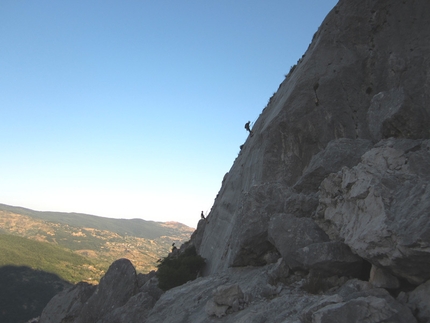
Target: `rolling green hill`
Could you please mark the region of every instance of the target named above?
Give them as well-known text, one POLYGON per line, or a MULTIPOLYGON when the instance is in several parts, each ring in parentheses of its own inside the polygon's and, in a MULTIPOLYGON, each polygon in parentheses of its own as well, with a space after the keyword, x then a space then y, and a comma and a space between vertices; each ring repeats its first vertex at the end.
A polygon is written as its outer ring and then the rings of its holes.
POLYGON ((32 318, 39 316, 50 299, 59 292, 75 283, 82 281, 95 282, 101 278, 103 271, 95 267, 91 260, 61 247, 49 243, 36 241, 17 236, 0 234, 0 309, 0 322, 9 323, 23 323, 32 318))
POLYGON ((26 266, 35 270, 39 270, 55 274, 64 280, 72 283, 76 283, 80 281, 90 281, 94 280, 98 281, 103 273, 103 270, 97 269, 89 258, 84 257, 65 249, 49 243, 29 240, 29 239, 11 235, 0 234, 0 267, 9 266, 26 266))

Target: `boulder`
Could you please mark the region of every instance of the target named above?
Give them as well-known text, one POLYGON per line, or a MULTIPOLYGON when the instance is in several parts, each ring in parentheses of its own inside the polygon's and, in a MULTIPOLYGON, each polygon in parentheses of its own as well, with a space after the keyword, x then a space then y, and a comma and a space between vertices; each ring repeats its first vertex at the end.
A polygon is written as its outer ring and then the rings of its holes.
POLYGON ((427 281, 419 286, 414 290, 408 293, 408 305, 413 308, 417 318, 418 318, 419 322, 430 322, 430 281, 427 281))
POLYGON ((213 299, 217 304, 222 305, 226 305, 230 307, 232 307, 240 302, 244 299, 244 295, 239 285, 238 284, 235 284, 231 285, 226 285, 218 287, 214 293, 214 295, 213 299))
POLYGON ((407 306, 396 301, 386 290, 379 288, 375 288, 369 283, 354 279, 345 283, 337 292, 337 297, 326 299, 332 303, 325 306, 313 306, 305 312, 307 318, 312 317, 312 323, 351 322, 368 322, 377 323, 381 322, 415 323, 417 322, 411 311, 407 306), (311 311, 314 307, 314 312, 311 311))
POLYGON ((226 315, 228 311, 235 312, 243 308, 245 301, 243 292, 238 284, 233 284, 231 285, 226 285, 220 286, 215 290, 213 295, 213 299, 209 300, 206 305, 206 313, 210 316, 214 315, 220 317, 226 315))
POLYGON ((291 255, 299 249, 315 243, 328 242, 329 238, 325 232, 310 218, 299 218, 289 214, 282 213, 272 216, 268 225, 268 239, 276 248, 280 253, 289 266, 294 260, 291 255))
POLYGON ((373 146, 371 140, 359 139, 341 138, 330 141, 325 148, 325 149, 313 156, 308 166, 304 170, 303 174, 294 186, 295 189, 300 192, 315 192, 324 178, 329 174, 338 171, 344 166, 352 167, 359 163, 362 155, 373 146))
POLYGON ((382 268, 379 268, 373 265, 372 265, 370 273, 370 276, 369 281, 373 286, 388 289, 396 289, 400 287, 400 283, 398 279, 387 271, 382 268))
POLYGON ((300 269, 311 270, 318 273, 323 276, 328 276, 333 275, 358 277, 361 273, 363 260, 358 256, 352 253, 349 247, 340 241, 330 241, 311 244, 305 247, 298 249, 289 257, 291 260, 290 265, 291 269, 300 269))
POLYGON ((353 252, 381 268, 385 268, 395 275, 405 278, 416 285, 430 279, 430 248, 430 167, 429 140, 388 139, 380 142, 372 149, 363 155, 361 163, 352 168, 345 167, 338 173, 329 175, 321 184, 319 214, 326 222, 325 228, 345 242, 353 252))
POLYGON ((338 295, 344 299, 350 299, 362 296, 367 294, 370 290, 374 289, 374 288, 369 282, 360 280, 358 279, 351 279, 346 282, 337 292, 338 295))
POLYGON ((266 284, 266 285, 262 287, 262 290, 260 294, 263 298, 270 299, 271 299, 279 295, 279 294, 282 290, 282 285, 275 286, 271 284, 266 284))
POLYGON ((213 299, 211 299, 206 303, 205 310, 208 316, 215 316, 219 318, 226 315, 227 309, 230 307, 226 305, 220 305, 216 303, 213 299))
POLYGON ((280 213, 271 217, 268 230, 268 239, 279 251, 286 264, 293 270, 315 270, 319 271, 325 275, 349 275, 356 276, 360 274, 362 259, 351 252, 350 248, 346 245, 339 241, 330 241, 328 236, 311 218, 298 218, 292 215, 280 213))
POLYGON ((402 323, 406 322, 411 323, 417 322, 410 309, 405 305, 395 300, 386 290, 379 288, 375 288, 369 283, 355 279, 347 281, 334 295, 324 295, 304 309, 302 315, 301 319, 303 323, 326 323, 337 322, 341 323, 358 322, 370 322, 374 323, 381 322, 395 322, 402 323))
POLYGON ((102 278, 96 290, 91 296, 85 304, 75 322, 76 323, 91 323, 100 322, 107 323, 112 321, 108 318, 112 311, 126 304, 131 297, 136 294, 138 285, 137 284, 137 277, 135 269, 129 260, 125 259, 120 259, 111 264, 111 265, 106 273, 102 278))

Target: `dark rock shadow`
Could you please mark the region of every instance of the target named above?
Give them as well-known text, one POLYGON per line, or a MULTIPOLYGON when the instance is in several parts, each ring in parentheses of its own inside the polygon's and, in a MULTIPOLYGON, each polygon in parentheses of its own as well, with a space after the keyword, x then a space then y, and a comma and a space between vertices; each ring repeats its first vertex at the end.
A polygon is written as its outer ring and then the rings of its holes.
POLYGON ((42 311, 53 296, 68 287, 73 286, 69 282, 65 281, 55 274, 33 269, 25 266, 17 266, 7 265, 0 268, 0 322, 5 323, 23 323, 35 317, 40 316, 42 311))

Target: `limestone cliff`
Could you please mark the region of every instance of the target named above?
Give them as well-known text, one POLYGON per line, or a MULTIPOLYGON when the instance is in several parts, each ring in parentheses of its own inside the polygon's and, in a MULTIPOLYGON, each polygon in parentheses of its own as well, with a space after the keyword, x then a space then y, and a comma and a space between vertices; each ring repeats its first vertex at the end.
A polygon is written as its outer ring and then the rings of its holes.
POLYGON ((274 214, 283 213, 297 217, 313 218, 318 205, 319 187, 324 178, 341 170, 343 166, 352 167, 357 165, 362 155, 382 139, 428 139, 430 134, 430 30, 427 22, 430 15, 428 1, 354 1, 339 2, 323 22, 306 53, 287 77, 253 126, 253 136, 248 138, 233 166, 224 179, 223 184, 209 217, 200 248, 200 253, 210 262, 206 273, 214 273, 234 265, 247 265, 264 254, 265 249, 269 249, 268 226, 274 214))
MULTIPOLYGON (((129 300, 109 301, 111 313, 105 311, 95 292, 81 310, 88 317, 91 311, 98 311, 91 322, 128 322, 127 317, 144 322, 428 322, 430 318, 429 293, 430 287, 430 27, 430 2, 426 0, 387 1, 379 0, 340 0, 321 25, 307 51, 290 72, 259 117, 229 172, 225 176, 209 216, 200 222, 190 242, 208 262, 203 277, 162 294, 149 290, 154 278, 140 284, 135 274, 127 281, 129 300)), ((46 318, 55 313, 54 306, 47 305, 40 322, 51 322, 46 318)), ((74 316, 57 322, 87 322, 76 310, 74 316)), ((53 299, 53 304, 72 297, 66 293, 53 299)), ((100 292, 108 289, 101 281, 100 292)))

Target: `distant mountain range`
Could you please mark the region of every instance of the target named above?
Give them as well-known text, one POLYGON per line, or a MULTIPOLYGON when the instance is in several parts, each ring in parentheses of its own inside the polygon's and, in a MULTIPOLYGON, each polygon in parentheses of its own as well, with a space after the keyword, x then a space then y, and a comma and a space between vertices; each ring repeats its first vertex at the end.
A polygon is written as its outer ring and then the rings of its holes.
POLYGON ((36 211, 24 208, 0 204, 0 234, 17 236, 35 241, 41 242, 30 253, 26 252, 31 245, 21 240, 17 244, 10 243, 11 239, 3 237, 2 244, 4 248, 0 248, 0 266, 11 265, 27 266, 34 269, 50 271, 73 283, 81 280, 92 281, 98 281, 112 262, 120 258, 126 258, 132 261, 138 272, 145 273, 155 269, 157 260, 170 252, 171 246, 174 242, 178 245, 188 240, 194 229, 178 222, 161 222, 147 221, 140 219, 115 219, 77 213, 45 212, 36 211), (44 263, 35 261, 49 256, 61 254, 60 249, 65 254, 79 255, 79 258, 71 256, 65 260, 63 258, 64 265, 56 268, 45 268, 49 261, 44 263), (67 273, 57 270, 66 268, 73 269, 67 273), (56 247, 55 251, 47 249, 52 246, 56 247), (76 270, 76 275, 71 274, 72 270, 76 270), (5 240, 9 241, 6 250, 5 240))

